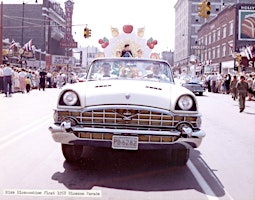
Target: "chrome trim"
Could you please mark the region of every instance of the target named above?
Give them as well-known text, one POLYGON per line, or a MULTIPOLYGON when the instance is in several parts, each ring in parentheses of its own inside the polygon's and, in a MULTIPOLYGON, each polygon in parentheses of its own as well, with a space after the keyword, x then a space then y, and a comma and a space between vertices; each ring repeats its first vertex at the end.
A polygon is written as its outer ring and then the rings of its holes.
POLYGON ((197 122, 197 118, 201 118, 201 115, 197 113, 184 113, 186 114, 178 113, 174 113, 168 110, 143 106, 116 105, 104 105, 102 106, 95 106, 84 108, 80 110, 60 109, 56 110, 58 113, 59 119, 54 123, 59 123, 63 122, 67 118, 72 117, 77 123, 79 125, 83 127, 88 126, 86 127, 102 128, 100 127, 109 128, 125 128, 129 127, 133 129, 157 129, 157 131, 164 129, 168 130, 172 129, 176 129, 179 124, 184 122, 190 124, 193 129, 199 128, 197 122))
MULTIPOLYGON (((111 144, 111 138, 107 138, 107 134, 113 136, 111 135, 124 133, 131 133, 128 131, 126 132, 122 130, 123 131, 110 132, 110 134, 107 133, 108 130, 102 129, 95 130, 100 132, 76 132, 77 136, 76 136, 74 132, 68 132, 62 129, 64 128, 62 127, 54 124, 49 127, 50 132, 51 131, 54 141, 57 142, 65 144, 71 144, 75 142, 79 142, 81 144, 85 144, 88 142, 110 142, 111 144), (90 136, 88 137, 81 137, 81 134, 87 134, 90 136), (98 134, 94 137, 95 135, 93 134, 98 134)), ((135 132, 137 137, 142 137, 144 136, 149 137, 148 141, 143 140, 139 140, 139 144, 143 144, 147 145, 154 144, 167 144, 171 145, 179 143, 185 143, 190 144, 195 148, 199 147, 202 141, 202 138, 205 137, 205 132, 201 130, 197 130, 199 131, 195 131, 190 134, 191 137, 183 138, 178 135, 179 133, 163 133, 151 131, 141 131, 135 132), (172 138, 171 141, 164 141, 163 137, 168 137, 172 138), (159 137, 159 141, 155 141, 155 137, 159 137), (152 134, 154 135, 149 135, 152 134)), ((86 131, 91 130, 89 129, 84 128, 86 129, 81 130, 86 131)), ((75 129, 78 130, 80 131, 81 129, 75 129)), ((131 134, 132 135, 133 131, 131 134)))

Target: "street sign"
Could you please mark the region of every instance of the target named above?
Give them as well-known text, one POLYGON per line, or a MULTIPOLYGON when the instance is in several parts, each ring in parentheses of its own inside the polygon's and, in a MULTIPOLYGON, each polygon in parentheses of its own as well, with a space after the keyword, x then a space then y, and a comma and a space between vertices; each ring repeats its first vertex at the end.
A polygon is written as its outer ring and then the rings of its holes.
POLYGON ((203 45, 193 45, 195 46, 191 46, 191 49, 204 50, 205 48, 205 46, 203 45))
POLYGON ((73 42, 72 40, 72 42, 66 41, 61 41, 60 43, 60 47, 63 48, 77 48, 78 44, 77 46, 77 42, 73 42))

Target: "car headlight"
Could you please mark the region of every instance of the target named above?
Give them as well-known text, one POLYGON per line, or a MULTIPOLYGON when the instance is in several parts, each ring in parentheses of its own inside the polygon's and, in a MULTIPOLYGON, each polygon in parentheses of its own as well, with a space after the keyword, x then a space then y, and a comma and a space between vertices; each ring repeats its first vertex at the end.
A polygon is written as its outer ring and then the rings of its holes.
POLYGON ((193 100, 190 96, 186 95, 185 95, 181 97, 180 98, 178 102, 178 106, 183 110, 187 110, 191 109, 191 108, 193 105, 193 100))
POLYGON ((63 96, 63 101, 66 105, 71 106, 76 104, 78 100, 77 94, 76 93, 72 91, 70 91, 66 92, 63 96))

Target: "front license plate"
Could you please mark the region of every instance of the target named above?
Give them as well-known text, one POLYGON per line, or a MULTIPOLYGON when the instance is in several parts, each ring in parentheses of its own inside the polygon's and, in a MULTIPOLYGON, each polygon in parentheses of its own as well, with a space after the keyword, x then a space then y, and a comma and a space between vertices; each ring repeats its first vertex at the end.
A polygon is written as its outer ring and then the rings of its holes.
POLYGON ((113 136, 112 141, 112 148, 115 149, 120 149, 133 150, 137 150, 138 148, 138 137, 132 136, 113 136))

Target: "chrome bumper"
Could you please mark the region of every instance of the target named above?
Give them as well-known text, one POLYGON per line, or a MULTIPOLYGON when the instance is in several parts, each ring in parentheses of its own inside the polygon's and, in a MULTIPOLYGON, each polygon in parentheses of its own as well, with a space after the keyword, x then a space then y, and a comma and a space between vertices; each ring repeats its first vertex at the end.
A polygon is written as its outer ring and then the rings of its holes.
POLYGON ((66 144, 74 144, 94 146, 110 147, 113 139, 104 137, 105 134, 118 135, 124 134, 137 135, 142 135, 150 137, 171 136, 179 138, 175 141, 171 142, 163 141, 155 141, 151 140, 145 141, 139 141, 139 148, 143 148, 151 145, 158 149, 160 145, 165 149, 172 145, 179 144, 183 145, 188 144, 195 148, 199 147, 202 141, 203 137, 205 137, 205 133, 203 130, 191 131, 189 130, 187 134, 189 137, 181 137, 182 132, 178 131, 159 131, 141 130, 113 129, 100 128, 76 127, 71 127, 70 124, 63 122, 60 126, 54 124, 49 127, 49 129, 55 142, 66 144), (73 133, 83 133, 90 134, 91 137, 82 138, 77 136, 73 133), (93 133, 101 136, 99 137, 92 137, 93 133))

